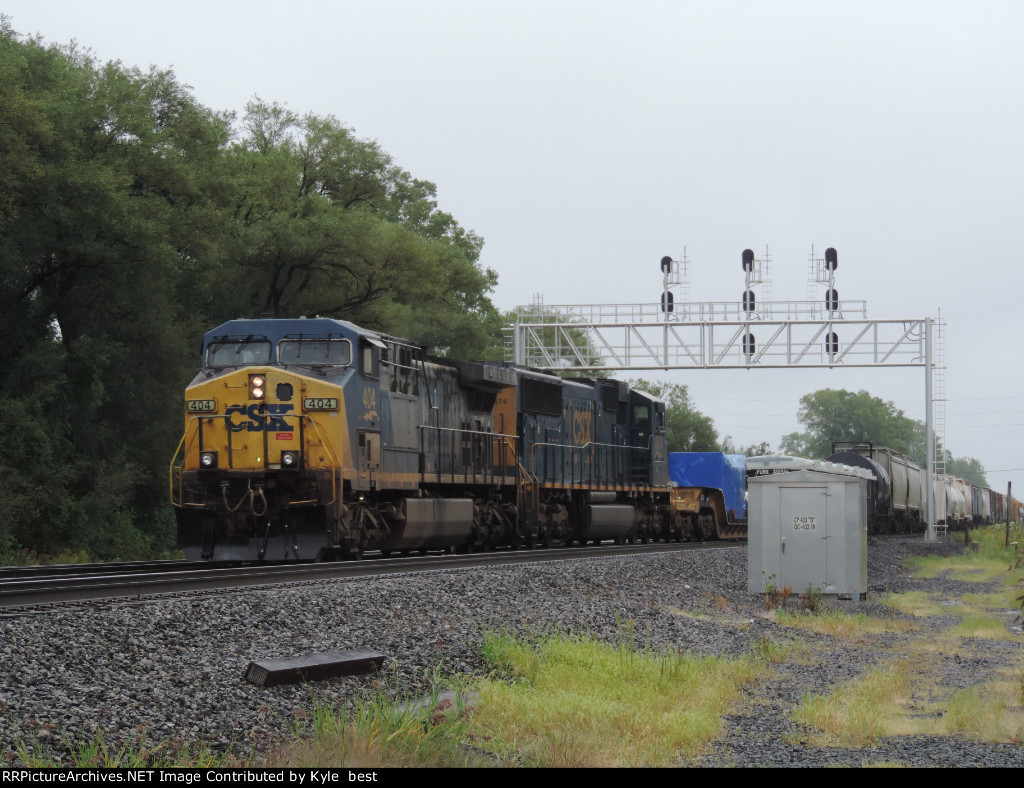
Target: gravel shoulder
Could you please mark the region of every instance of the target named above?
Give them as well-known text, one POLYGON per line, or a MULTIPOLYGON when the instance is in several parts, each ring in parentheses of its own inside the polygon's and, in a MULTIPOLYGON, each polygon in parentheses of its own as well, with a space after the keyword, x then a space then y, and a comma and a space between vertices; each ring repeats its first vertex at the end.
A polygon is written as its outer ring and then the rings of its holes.
MULTIPOLYGON (((101 608, 87 607, 48 615, 0 616, 0 765, 19 765, 16 743, 66 754, 68 742, 103 737, 108 743, 173 740, 194 748, 197 743, 238 753, 266 752, 292 737, 316 702, 340 708, 380 690, 405 698, 427 693, 432 670, 475 675, 486 671, 478 647, 486 630, 532 635, 552 631, 586 632, 619 643, 623 621, 633 620, 636 639, 653 648, 740 656, 764 636, 780 643, 795 636, 765 613, 763 596, 748 594, 745 547, 627 558, 586 557, 566 562, 432 573, 419 576, 325 582, 221 596, 101 608), (385 653, 391 661, 380 675, 331 679, 306 686, 254 687, 242 678, 250 660, 365 647, 385 653)), ((806 692, 825 692, 880 660, 900 655, 904 639, 891 634, 857 638, 856 642, 799 632, 816 656, 812 665, 778 664, 765 680, 748 689, 743 704, 727 720, 726 733, 689 766, 860 766, 883 763, 929 766, 1024 766, 1024 747, 1014 744, 992 745, 957 737, 906 736, 882 740, 865 749, 807 747, 788 714, 806 692)), ((926 591, 954 598, 978 589, 978 585, 912 577, 901 566, 908 553, 962 550, 958 544, 892 539, 870 542, 867 602, 834 604, 880 616, 900 616, 877 601, 883 592, 926 591)), ((987 681, 995 670, 1019 656, 1024 637, 972 643, 968 654, 943 654, 920 669, 939 673, 944 684, 957 687, 987 681)), ((957 619, 929 619, 938 630, 957 619)))

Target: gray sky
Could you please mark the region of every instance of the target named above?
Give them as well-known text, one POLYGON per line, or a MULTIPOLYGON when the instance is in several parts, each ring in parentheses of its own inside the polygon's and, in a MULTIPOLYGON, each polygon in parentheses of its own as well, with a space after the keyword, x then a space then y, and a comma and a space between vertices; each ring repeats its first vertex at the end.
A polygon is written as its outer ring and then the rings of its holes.
MULTIPOLYGON (((171 69, 208 108, 240 111, 252 96, 284 103, 295 112, 334 116, 380 146, 414 176, 436 182, 441 207, 486 239, 482 262, 501 277, 493 301, 504 310, 542 295, 547 304, 657 301, 661 288, 660 257, 688 253, 692 264, 691 295, 693 301, 739 300, 743 288, 741 249, 770 250, 773 299, 805 300, 810 247, 838 249, 837 288, 842 299, 866 299, 870 319, 920 318, 941 312, 946 321, 946 444, 955 455, 979 458, 993 487, 1024 495, 1024 368, 1015 346, 1024 276, 1016 259, 1024 242, 1017 228, 1024 205, 1024 46, 1024 4, 1014 0, 855 2, 669 2, 393 0, 277 3, 179 0, 173 5, 117 1, 3 0, 14 30, 60 44, 74 39, 104 60, 171 69)), ((798 398, 821 387, 865 389, 924 420, 923 370, 708 370, 643 376, 687 384, 698 407, 739 444, 771 441, 797 428, 798 398)))

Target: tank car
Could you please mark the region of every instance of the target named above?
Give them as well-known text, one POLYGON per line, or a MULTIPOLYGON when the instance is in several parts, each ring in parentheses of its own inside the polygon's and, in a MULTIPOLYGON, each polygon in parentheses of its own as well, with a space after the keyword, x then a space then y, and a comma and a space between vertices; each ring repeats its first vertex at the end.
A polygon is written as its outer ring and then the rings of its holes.
POLYGON ((663 401, 614 380, 568 380, 507 364, 464 362, 432 358, 407 341, 331 318, 231 320, 203 336, 201 369, 184 393, 185 431, 170 466, 170 494, 178 518, 179 542, 189 558, 251 559, 297 557, 325 560, 360 557, 368 550, 488 549, 492 547, 671 537, 673 524, 663 401))
POLYGON ((947 500, 953 500, 953 504, 951 514, 949 518, 951 526, 958 528, 966 528, 973 525, 973 498, 972 485, 966 480, 953 476, 945 476, 947 483, 952 492, 947 492, 947 500))
POLYGON ((909 458, 888 448, 868 444, 845 444, 849 447, 840 451, 835 451, 839 444, 833 445, 833 454, 826 458, 830 461, 868 468, 878 477, 888 483, 888 490, 883 489, 884 484, 876 484, 876 491, 869 503, 869 529, 874 533, 919 533, 924 529, 927 489, 927 473, 909 458))

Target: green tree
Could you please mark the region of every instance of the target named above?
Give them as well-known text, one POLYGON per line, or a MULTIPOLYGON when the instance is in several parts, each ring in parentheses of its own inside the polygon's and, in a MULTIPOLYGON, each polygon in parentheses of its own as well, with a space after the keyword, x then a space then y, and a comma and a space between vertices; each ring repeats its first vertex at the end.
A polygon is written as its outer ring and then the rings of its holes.
POLYGON ((629 382, 631 386, 649 393, 664 400, 666 404, 666 424, 668 439, 668 448, 670 452, 714 452, 720 450, 719 438, 712 419, 698 411, 694 406, 689 395, 687 386, 680 384, 657 383, 639 379, 629 382))
POLYGON ((767 455, 772 453, 771 447, 769 441, 764 441, 746 446, 736 446, 731 435, 727 435, 722 441, 722 445, 721 452, 728 454, 742 454, 748 457, 767 455))
POLYGON ((75 47, 44 46, 38 39, 21 40, 4 22, 0 28, 0 232, 0 407, 15 417, 2 437, 0 480, 9 506, 0 507, 0 531, 7 542, 48 553, 82 549, 104 557, 129 557, 158 552, 171 544, 172 535, 162 492, 166 461, 180 428, 179 390, 187 378, 185 334, 190 320, 175 297, 187 289, 181 278, 184 263, 202 256, 207 240, 210 179, 227 136, 226 122, 196 104, 169 71, 126 69, 117 63, 99 64, 75 47))
POLYGON ((299 117, 279 105, 253 101, 235 133, 232 118, 201 106, 170 71, 129 69, 117 62, 100 64, 88 52, 21 37, 0 16, 0 333, 0 406, 11 419, 0 437, 0 553, 8 555, 22 547, 46 553, 85 550, 100 558, 155 556, 171 545, 174 524, 166 500, 166 465, 182 430, 181 392, 196 370, 198 340, 209 327, 239 314, 330 315, 412 339, 435 350, 470 357, 492 353, 501 317, 488 298, 497 275, 478 264, 483 241, 438 208, 434 184, 411 177, 374 143, 363 140, 333 118, 299 117))
POLYGON ((822 389, 802 397, 797 419, 807 428, 802 433, 791 433, 782 438, 780 447, 785 453, 819 459, 831 455, 833 442, 869 442, 901 452, 923 465, 926 451, 924 424, 909 418, 892 403, 873 396, 863 390, 856 393, 844 390, 822 389))
POLYGON ((238 197, 232 218, 234 231, 224 259, 209 285, 210 299, 220 317, 254 314, 331 316, 409 338, 438 353, 480 358, 491 345, 489 336, 498 315, 488 296, 497 281, 496 274, 478 264, 482 240, 437 207, 435 185, 411 177, 373 142, 362 140, 333 117, 298 116, 279 105, 253 100, 241 122, 242 136, 226 155, 238 197))
POLYGON ((982 463, 973 457, 963 457, 953 458, 947 451, 945 465, 946 473, 966 480, 979 487, 986 488, 990 486, 986 477, 986 472, 982 463))

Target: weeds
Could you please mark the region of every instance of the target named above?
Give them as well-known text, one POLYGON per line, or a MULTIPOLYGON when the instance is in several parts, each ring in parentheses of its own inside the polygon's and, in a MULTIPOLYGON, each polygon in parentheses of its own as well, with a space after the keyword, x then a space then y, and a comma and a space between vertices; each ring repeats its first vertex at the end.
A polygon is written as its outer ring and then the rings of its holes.
POLYGON ((786 661, 789 653, 789 648, 780 645, 770 639, 767 635, 762 633, 760 640, 754 641, 751 647, 752 653, 759 659, 767 663, 780 663, 786 661))
POLYGON ((800 602, 802 610, 806 613, 813 614, 818 613, 822 607, 822 588, 809 585, 802 594, 800 602))
POLYGON ((197 748, 188 744, 180 738, 171 738, 159 743, 148 743, 144 734, 133 740, 116 744, 107 741, 101 730, 91 739, 66 742, 69 763, 65 763, 65 758, 54 753, 49 746, 34 740, 30 746, 23 742, 17 742, 16 751, 21 763, 30 768, 56 768, 69 766, 75 768, 174 768, 178 767, 207 768, 223 767, 234 768, 250 765, 233 754, 230 747, 224 752, 216 753, 203 744, 197 748))
MULTIPOLYGON (((779 587, 774 584, 776 578, 776 574, 766 575, 765 584, 765 603, 766 609, 770 611, 780 607, 784 608, 789 597, 792 593, 792 588, 788 586, 779 587)), ((762 570, 762 574, 765 575, 765 570, 762 570)))
POLYGON ((895 713, 910 688, 910 664, 905 660, 898 660, 878 667, 826 694, 806 695, 793 713, 795 723, 814 727, 821 731, 826 744, 866 746, 888 733, 887 719, 895 713))
POLYGON ((339 713, 332 704, 314 703, 309 735, 277 756, 270 765, 277 767, 306 768, 319 766, 364 768, 373 767, 475 766, 484 764, 480 756, 464 745, 470 738, 469 729, 470 719, 463 700, 467 692, 464 680, 454 681, 448 689, 439 666, 434 666, 427 678, 431 689, 425 698, 408 698, 398 701, 390 700, 380 688, 370 700, 357 702, 350 713, 339 713))

